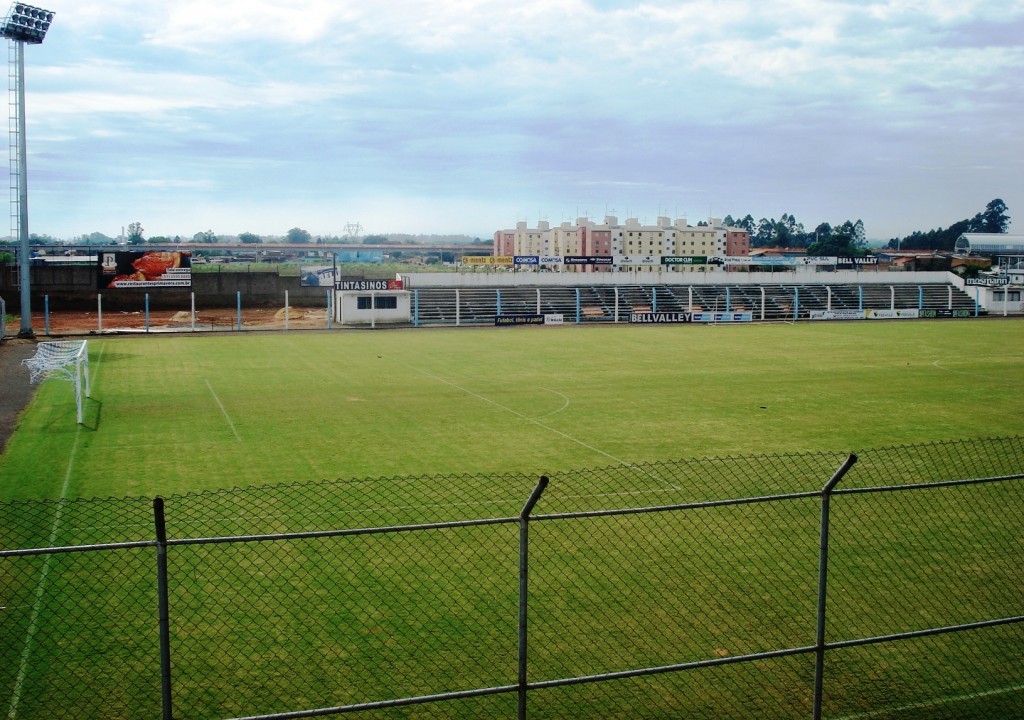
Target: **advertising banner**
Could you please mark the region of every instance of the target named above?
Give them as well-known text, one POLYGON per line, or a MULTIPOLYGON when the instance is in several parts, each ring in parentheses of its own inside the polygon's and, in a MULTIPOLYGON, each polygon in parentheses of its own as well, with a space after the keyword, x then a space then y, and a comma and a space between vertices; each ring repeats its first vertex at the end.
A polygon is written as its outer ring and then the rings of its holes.
POLYGON ((334 287, 337 280, 337 268, 332 265, 320 265, 316 266, 300 266, 300 286, 305 287, 334 287))
POLYGON ((499 315, 495 316, 495 326, 541 325, 545 323, 545 315, 525 314, 520 315, 499 315))
POLYGON ((335 289, 341 291, 370 291, 399 290, 403 289, 403 281, 394 279, 370 280, 339 280, 336 284, 335 289))
POLYGON ((544 314, 544 324, 559 325, 564 324, 564 314, 544 314))
POLYGON ((559 265, 563 264, 563 260, 562 256, 540 256, 539 263, 544 265, 551 264, 555 264, 559 265))
POLYGON ((811 310, 808 317, 813 320, 863 320, 866 316, 863 310, 842 309, 838 310, 811 310))
POLYGON ((687 323, 692 322, 692 315, 689 313, 665 312, 647 312, 643 313, 631 313, 629 323, 649 323, 656 324, 687 323))
POLYGON ((747 258, 739 256, 735 257, 726 258, 726 263, 732 265, 741 265, 784 266, 794 266, 798 264, 798 260, 802 261, 803 258, 799 258, 784 256, 755 256, 747 258))
POLYGON ((660 259, 662 265, 702 265, 707 264, 708 256, 662 256, 660 259))
POLYGON ((485 266, 493 266, 512 267, 514 263, 514 256, 462 256, 460 261, 462 265, 485 266))
POLYGON ((974 278, 965 278, 965 285, 972 286, 990 286, 994 287, 1008 285, 1010 281, 1009 277, 974 277, 974 278))
POLYGON ((751 312, 698 312, 693 314, 693 322, 750 322, 754 319, 751 312))
POLYGON ((612 265, 614 261, 612 256, 564 256, 563 261, 565 265, 612 265))
POLYGON ((513 257, 514 265, 531 265, 535 266, 539 264, 539 256, 533 255, 518 255, 513 257))
POLYGON ((659 257, 651 256, 637 256, 617 255, 612 257, 615 265, 625 265, 652 266, 661 264, 659 257))
POLYGON ((884 309, 878 310, 870 309, 865 312, 868 319, 916 319, 920 317, 920 311, 917 309, 884 309))
POLYGON ((861 257, 835 257, 836 264, 849 265, 878 265, 878 256, 865 256, 861 257))
POLYGON ((175 251, 127 251, 125 252, 101 252, 98 257, 98 289, 149 288, 191 288, 191 253, 175 251))

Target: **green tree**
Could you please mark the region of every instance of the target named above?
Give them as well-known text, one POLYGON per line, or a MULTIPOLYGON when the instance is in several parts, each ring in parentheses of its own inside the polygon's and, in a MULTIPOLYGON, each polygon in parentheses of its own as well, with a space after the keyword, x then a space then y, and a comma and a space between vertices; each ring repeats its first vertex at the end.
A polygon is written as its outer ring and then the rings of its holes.
POLYGON ((382 235, 369 235, 364 237, 363 244, 387 244, 389 241, 389 237, 382 235))
POLYGON ((295 227, 287 231, 286 236, 286 242, 294 244, 299 244, 310 243, 312 238, 311 234, 307 231, 297 227, 295 227))
POLYGON ((128 225, 128 233, 126 237, 128 244, 137 245, 144 242, 144 238, 143 236, 144 230, 140 223, 137 221, 128 225))
POLYGON ((203 232, 197 232, 193 237, 193 242, 198 243, 212 244, 217 242, 217 236, 211 229, 203 232))
POLYGON ((259 235, 249 232, 242 232, 238 237, 240 242, 244 244, 258 244, 263 242, 263 240, 259 235))
POLYGON ((1006 233, 1009 226, 1010 219, 1006 212, 1009 209, 1002 199, 995 199, 990 201, 983 212, 976 215, 971 224, 972 227, 971 232, 997 233, 1006 233))
POLYGON ((168 237, 164 236, 154 236, 150 238, 146 241, 150 244, 168 244, 172 241, 168 237))

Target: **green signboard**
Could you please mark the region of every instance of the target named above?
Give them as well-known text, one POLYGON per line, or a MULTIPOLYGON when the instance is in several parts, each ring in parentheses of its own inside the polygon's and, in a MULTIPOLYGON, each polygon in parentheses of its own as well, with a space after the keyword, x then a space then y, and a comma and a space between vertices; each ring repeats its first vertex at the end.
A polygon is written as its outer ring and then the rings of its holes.
POLYGON ((661 263, 664 265, 703 265, 707 264, 707 256, 661 256, 661 263))

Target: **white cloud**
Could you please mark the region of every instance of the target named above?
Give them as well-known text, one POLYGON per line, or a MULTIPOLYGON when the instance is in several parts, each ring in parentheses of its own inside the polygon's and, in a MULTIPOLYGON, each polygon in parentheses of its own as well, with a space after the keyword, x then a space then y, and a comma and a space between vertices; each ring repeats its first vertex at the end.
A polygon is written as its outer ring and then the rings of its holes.
MULTIPOLYGON (((158 214, 160 201, 195 206, 198 194, 217 194, 204 205, 204 222, 231 231, 212 217, 251 217, 237 207, 262 208, 273 197, 294 212, 315 212, 298 199, 381 207, 366 188, 430 215, 430 201, 446 208, 515 208, 578 202, 641 205, 647 197, 670 206, 699 195, 698 208, 726 195, 742 205, 744 199, 820 193, 816 173, 885 177, 899 167, 958 166, 995 195, 1012 195, 1023 181, 1006 181, 993 145, 1008 158, 1024 154, 1012 119, 1024 84, 1024 50, 1013 28, 1024 28, 1024 0, 894 0, 863 3, 850 0, 646 0, 455 0, 449 3, 403 0, 387 3, 322 0, 223 2, 132 0, 58 2, 52 35, 28 59, 30 150, 40 177, 62 178, 61 202, 36 207, 68 222, 95 212, 97 187, 158 214), (108 165, 119 169, 100 186, 88 184, 108 165)), ((866 201, 877 182, 850 199, 851 206, 866 201)))

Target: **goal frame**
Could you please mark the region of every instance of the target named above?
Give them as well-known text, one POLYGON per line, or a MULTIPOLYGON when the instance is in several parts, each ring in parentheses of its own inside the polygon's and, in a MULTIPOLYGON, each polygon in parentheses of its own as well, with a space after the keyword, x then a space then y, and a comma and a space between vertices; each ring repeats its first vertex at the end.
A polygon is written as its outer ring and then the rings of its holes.
POLYGON ((50 377, 56 377, 70 381, 74 387, 77 423, 83 425, 83 390, 85 398, 91 397, 88 358, 88 344, 86 340, 75 340, 71 341, 46 341, 37 343, 35 355, 22 361, 29 371, 31 384, 38 384, 50 377))

